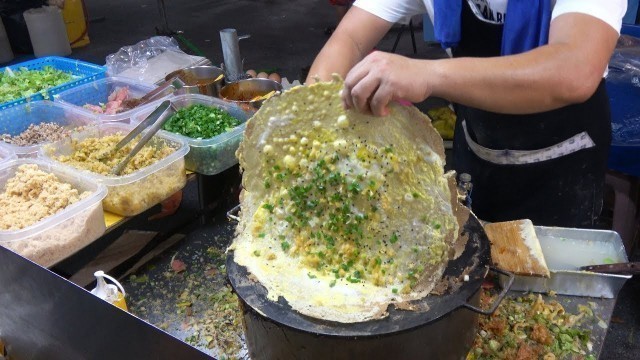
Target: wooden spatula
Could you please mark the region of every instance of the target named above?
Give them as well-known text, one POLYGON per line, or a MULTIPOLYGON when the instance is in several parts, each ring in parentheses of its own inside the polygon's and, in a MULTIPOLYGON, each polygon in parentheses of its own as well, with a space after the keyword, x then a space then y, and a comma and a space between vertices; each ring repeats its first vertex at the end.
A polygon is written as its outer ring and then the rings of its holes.
POLYGON ((517 275, 549 277, 549 273, 540 244, 531 221, 527 219, 486 224, 484 228, 491 243, 491 251, 492 261, 495 266, 501 269, 512 272, 517 275))

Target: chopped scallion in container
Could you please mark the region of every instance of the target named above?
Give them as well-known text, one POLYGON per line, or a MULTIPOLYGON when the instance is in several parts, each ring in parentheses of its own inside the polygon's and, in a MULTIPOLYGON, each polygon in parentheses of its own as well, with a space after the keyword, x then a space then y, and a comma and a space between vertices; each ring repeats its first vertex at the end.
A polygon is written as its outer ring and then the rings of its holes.
POLYGON ((201 104, 196 104, 180 109, 163 125, 163 129, 178 134, 197 139, 203 139, 212 138, 238 126, 241 122, 223 110, 215 107, 206 106, 201 104))

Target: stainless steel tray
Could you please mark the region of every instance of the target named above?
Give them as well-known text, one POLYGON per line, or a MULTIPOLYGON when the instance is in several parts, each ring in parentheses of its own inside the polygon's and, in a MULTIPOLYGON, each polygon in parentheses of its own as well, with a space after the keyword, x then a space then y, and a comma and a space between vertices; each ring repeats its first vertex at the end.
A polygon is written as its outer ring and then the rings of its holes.
MULTIPOLYGON (((546 278, 526 276, 517 276, 510 290, 526 291, 546 293, 553 291, 559 294, 608 298, 615 298, 626 281, 631 278, 631 275, 624 275, 597 273, 576 270, 581 266, 610 263, 618 263, 629 262, 620 236, 615 231, 535 226, 536 235, 539 239, 550 273, 550 277, 546 278)), ((507 282, 508 278, 500 276, 501 285, 507 282)))

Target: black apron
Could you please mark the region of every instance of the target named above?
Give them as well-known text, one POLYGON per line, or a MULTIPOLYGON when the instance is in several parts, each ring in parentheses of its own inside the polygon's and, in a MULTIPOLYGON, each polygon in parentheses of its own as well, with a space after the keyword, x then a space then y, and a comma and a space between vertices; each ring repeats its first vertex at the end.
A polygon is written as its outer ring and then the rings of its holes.
MULTIPOLYGON (((457 119, 454 137, 454 167, 458 173, 469 173, 472 177, 473 189, 471 195, 473 211, 480 219, 493 222, 528 218, 537 225, 572 227, 592 227, 602 208, 604 180, 611 137, 611 127, 608 98, 603 80, 593 95, 586 102, 541 113, 522 115, 508 115, 489 112, 456 104, 457 119), (481 146, 492 149, 529 150, 542 149, 559 143, 586 130, 596 146, 552 159, 528 164, 502 165, 481 159, 468 146, 462 126, 464 120, 470 138, 481 146)), ((487 23, 477 18, 466 0, 462 17, 462 36, 458 47, 453 50, 454 57, 482 57, 499 56, 501 49, 502 25, 487 23)))

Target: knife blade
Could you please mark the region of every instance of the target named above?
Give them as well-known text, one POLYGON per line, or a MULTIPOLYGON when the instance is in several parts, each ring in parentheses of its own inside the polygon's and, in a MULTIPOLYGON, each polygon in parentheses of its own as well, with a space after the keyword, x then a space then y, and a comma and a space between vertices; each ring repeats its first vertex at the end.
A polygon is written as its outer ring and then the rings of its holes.
POLYGON ((602 273, 615 274, 640 274, 640 262, 629 262, 627 263, 621 263, 607 264, 593 265, 583 266, 578 269, 580 270, 594 272, 602 273))

